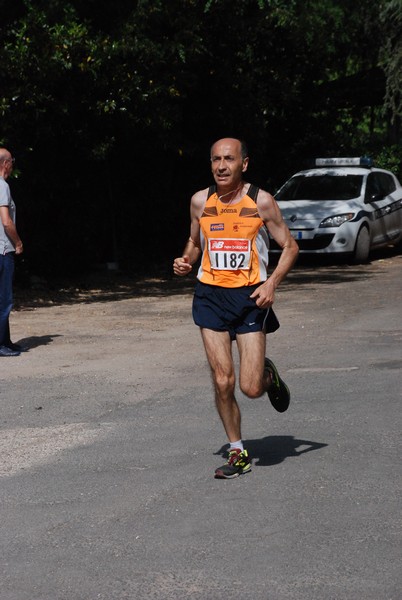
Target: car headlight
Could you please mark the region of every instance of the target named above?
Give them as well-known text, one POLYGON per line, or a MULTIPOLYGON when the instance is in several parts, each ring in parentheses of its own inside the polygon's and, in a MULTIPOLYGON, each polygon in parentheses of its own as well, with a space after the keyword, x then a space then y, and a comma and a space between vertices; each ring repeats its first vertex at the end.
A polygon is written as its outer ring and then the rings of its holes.
POLYGON ((347 214, 343 214, 330 217, 327 218, 322 221, 319 226, 320 228, 331 227, 338 227, 344 223, 344 222, 349 221, 354 217, 354 213, 345 213, 347 214))

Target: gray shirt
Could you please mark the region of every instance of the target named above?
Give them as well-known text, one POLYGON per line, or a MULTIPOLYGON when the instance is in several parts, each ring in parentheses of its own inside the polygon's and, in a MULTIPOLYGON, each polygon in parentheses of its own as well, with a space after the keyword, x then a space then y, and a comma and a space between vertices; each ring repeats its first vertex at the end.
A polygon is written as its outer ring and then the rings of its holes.
MULTIPOLYGON (((2 176, 0 176, 0 206, 7 206, 9 209, 10 216, 13 222, 16 223, 16 207, 14 202, 12 199, 9 186, 2 176)), ((0 220, 0 254, 5 254, 9 252, 15 251, 15 247, 7 235, 4 229, 1 219, 0 220)))

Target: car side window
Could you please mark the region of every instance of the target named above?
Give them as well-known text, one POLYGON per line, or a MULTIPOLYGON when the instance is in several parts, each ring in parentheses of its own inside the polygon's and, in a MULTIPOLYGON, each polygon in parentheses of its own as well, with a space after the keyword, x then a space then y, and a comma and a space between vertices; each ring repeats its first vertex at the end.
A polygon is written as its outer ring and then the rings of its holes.
POLYGON ((392 176, 386 173, 378 173, 378 177, 380 186, 381 193, 385 196, 391 194, 396 190, 396 186, 394 180, 392 176))
POLYGON ((366 190, 365 195, 365 203, 375 201, 375 199, 378 199, 381 194, 381 188, 379 180, 376 173, 370 173, 367 178, 366 190))

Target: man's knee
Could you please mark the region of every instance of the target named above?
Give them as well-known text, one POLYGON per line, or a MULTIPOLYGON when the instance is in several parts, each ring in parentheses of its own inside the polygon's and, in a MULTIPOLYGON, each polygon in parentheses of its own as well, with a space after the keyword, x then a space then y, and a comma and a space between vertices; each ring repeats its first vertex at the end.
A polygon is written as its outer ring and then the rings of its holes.
POLYGON ((215 386, 220 395, 226 396, 234 392, 235 384, 235 378, 234 374, 230 374, 222 372, 216 373, 215 371, 214 376, 214 380, 215 386))
POLYGON ((243 393, 248 397, 253 399, 258 398, 265 392, 262 382, 254 381, 250 380, 248 381, 240 381, 240 388, 243 393))

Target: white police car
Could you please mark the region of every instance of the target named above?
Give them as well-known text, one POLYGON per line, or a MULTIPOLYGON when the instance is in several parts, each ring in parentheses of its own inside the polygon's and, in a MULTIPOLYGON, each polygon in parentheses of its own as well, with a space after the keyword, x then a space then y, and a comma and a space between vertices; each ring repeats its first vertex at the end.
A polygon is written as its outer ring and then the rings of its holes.
MULTIPOLYGON (((391 172, 373 167, 372 160, 366 157, 361 158, 337 158, 315 159, 315 167, 295 174, 283 185, 275 195, 286 223, 299 246, 300 253, 329 254, 351 254, 355 262, 365 262, 371 249, 392 244, 402 244, 402 188, 400 182, 391 172)), ((280 250, 272 239, 271 248, 274 252, 280 250)))

